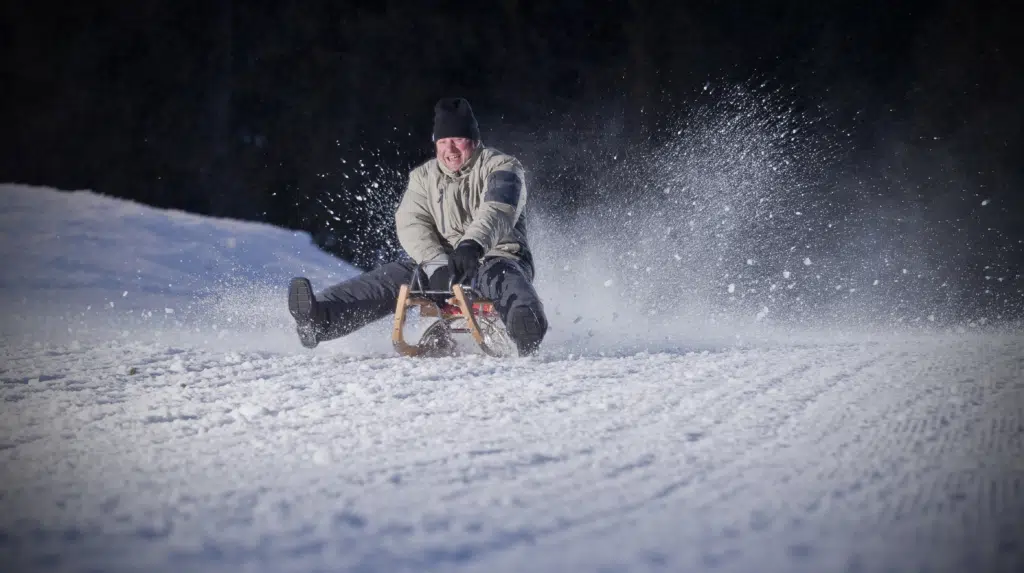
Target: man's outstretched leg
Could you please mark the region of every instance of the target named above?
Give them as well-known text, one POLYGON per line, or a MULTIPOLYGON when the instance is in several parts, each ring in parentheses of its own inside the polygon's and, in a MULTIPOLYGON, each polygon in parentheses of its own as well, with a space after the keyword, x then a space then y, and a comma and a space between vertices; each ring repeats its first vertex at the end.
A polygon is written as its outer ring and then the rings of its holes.
POLYGON ((313 348, 320 342, 343 336, 394 312, 400 287, 410 281, 414 267, 412 262, 398 260, 333 286, 315 296, 311 283, 301 276, 291 280, 288 296, 289 310, 295 320, 300 341, 306 348, 313 348))
POLYGON ((495 257, 485 260, 477 275, 478 288, 483 296, 493 302, 510 336, 515 343, 522 357, 536 352, 547 331, 548 325, 544 312, 543 305, 532 285, 532 272, 529 267, 515 260, 499 257, 495 257))

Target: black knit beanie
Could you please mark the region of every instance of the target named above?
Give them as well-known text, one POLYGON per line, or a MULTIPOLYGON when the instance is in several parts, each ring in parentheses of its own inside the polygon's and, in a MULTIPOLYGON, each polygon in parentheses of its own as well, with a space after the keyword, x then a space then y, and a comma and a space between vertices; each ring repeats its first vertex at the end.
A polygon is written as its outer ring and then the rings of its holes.
POLYGON ((478 124, 471 107, 466 99, 457 97, 439 99, 435 107, 433 138, 435 142, 441 139, 451 137, 460 137, 469 138, 477 141, 481 139, 478 124))

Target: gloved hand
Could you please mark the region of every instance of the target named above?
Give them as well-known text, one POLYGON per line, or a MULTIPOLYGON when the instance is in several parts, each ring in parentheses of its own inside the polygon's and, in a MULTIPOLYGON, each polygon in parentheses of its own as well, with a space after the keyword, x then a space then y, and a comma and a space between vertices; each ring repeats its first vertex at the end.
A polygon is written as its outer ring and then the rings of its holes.
POLYGON ((449 268, 451 275, 457 283, 461 283, 467 280, 472 281, 476 276, 481 264, 480 258, 484 255, 484 248, 475 241, 471 240, 463 240, 449 256, 449 268))

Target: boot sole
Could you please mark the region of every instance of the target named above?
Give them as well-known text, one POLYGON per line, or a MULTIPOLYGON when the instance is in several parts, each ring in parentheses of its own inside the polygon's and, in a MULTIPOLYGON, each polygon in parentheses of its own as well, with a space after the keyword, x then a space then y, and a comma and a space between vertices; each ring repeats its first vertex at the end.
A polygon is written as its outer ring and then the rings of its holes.
POLYGON ((538 349, 546 331, 535 311, 528 307, 521 306, 510 310, 508 317, 508 332, 518 348, 520 356, 526 356, 534 354, 538 349))
POLYGON ((297 331, 302 345, 307 348, 315 348, 318 344, 315 325, 315 299, 312 286, 308 279, 299 277, 293 278, 289 286, 288 299, 289 310, 296 322, 297 331))

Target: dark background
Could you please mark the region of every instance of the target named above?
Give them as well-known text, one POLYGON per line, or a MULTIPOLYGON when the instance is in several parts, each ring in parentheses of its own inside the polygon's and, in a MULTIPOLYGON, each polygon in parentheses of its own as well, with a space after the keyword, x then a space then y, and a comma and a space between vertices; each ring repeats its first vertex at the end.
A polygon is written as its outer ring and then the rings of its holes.
POLYGON ((321 246, 365 268, 396 254, 389 220, 409 168, 430 157, 432 105, 442 95, 469 97, 480 120, 485 142, 528 159, 533 204, 567 214, 586 204, 603 176, 600 163, 581 159, 581 151, 599 141, 605 152, 638 157, 668 135, 666 120, 682 114, 712 86, 751 84, 784 90, 792 106, 828 114, 828 128, 844 134, 846 178, 881 180, 879 202, 897 198, 954 212, 969 189, 972 205, 989 198, 993 214, 983 223, 1006 248, 1024 239, 1022 148, 1022 61, 1013 47, 1020 28, 1007 2, 865 0, 857 2, 616 2, 595 0, 462 2, 433 1, 161 0, 62 2, 3 2, 0 36, 3 56, 0 181, 83 189, 203 214, 258 220, 311 232, 321 246))

